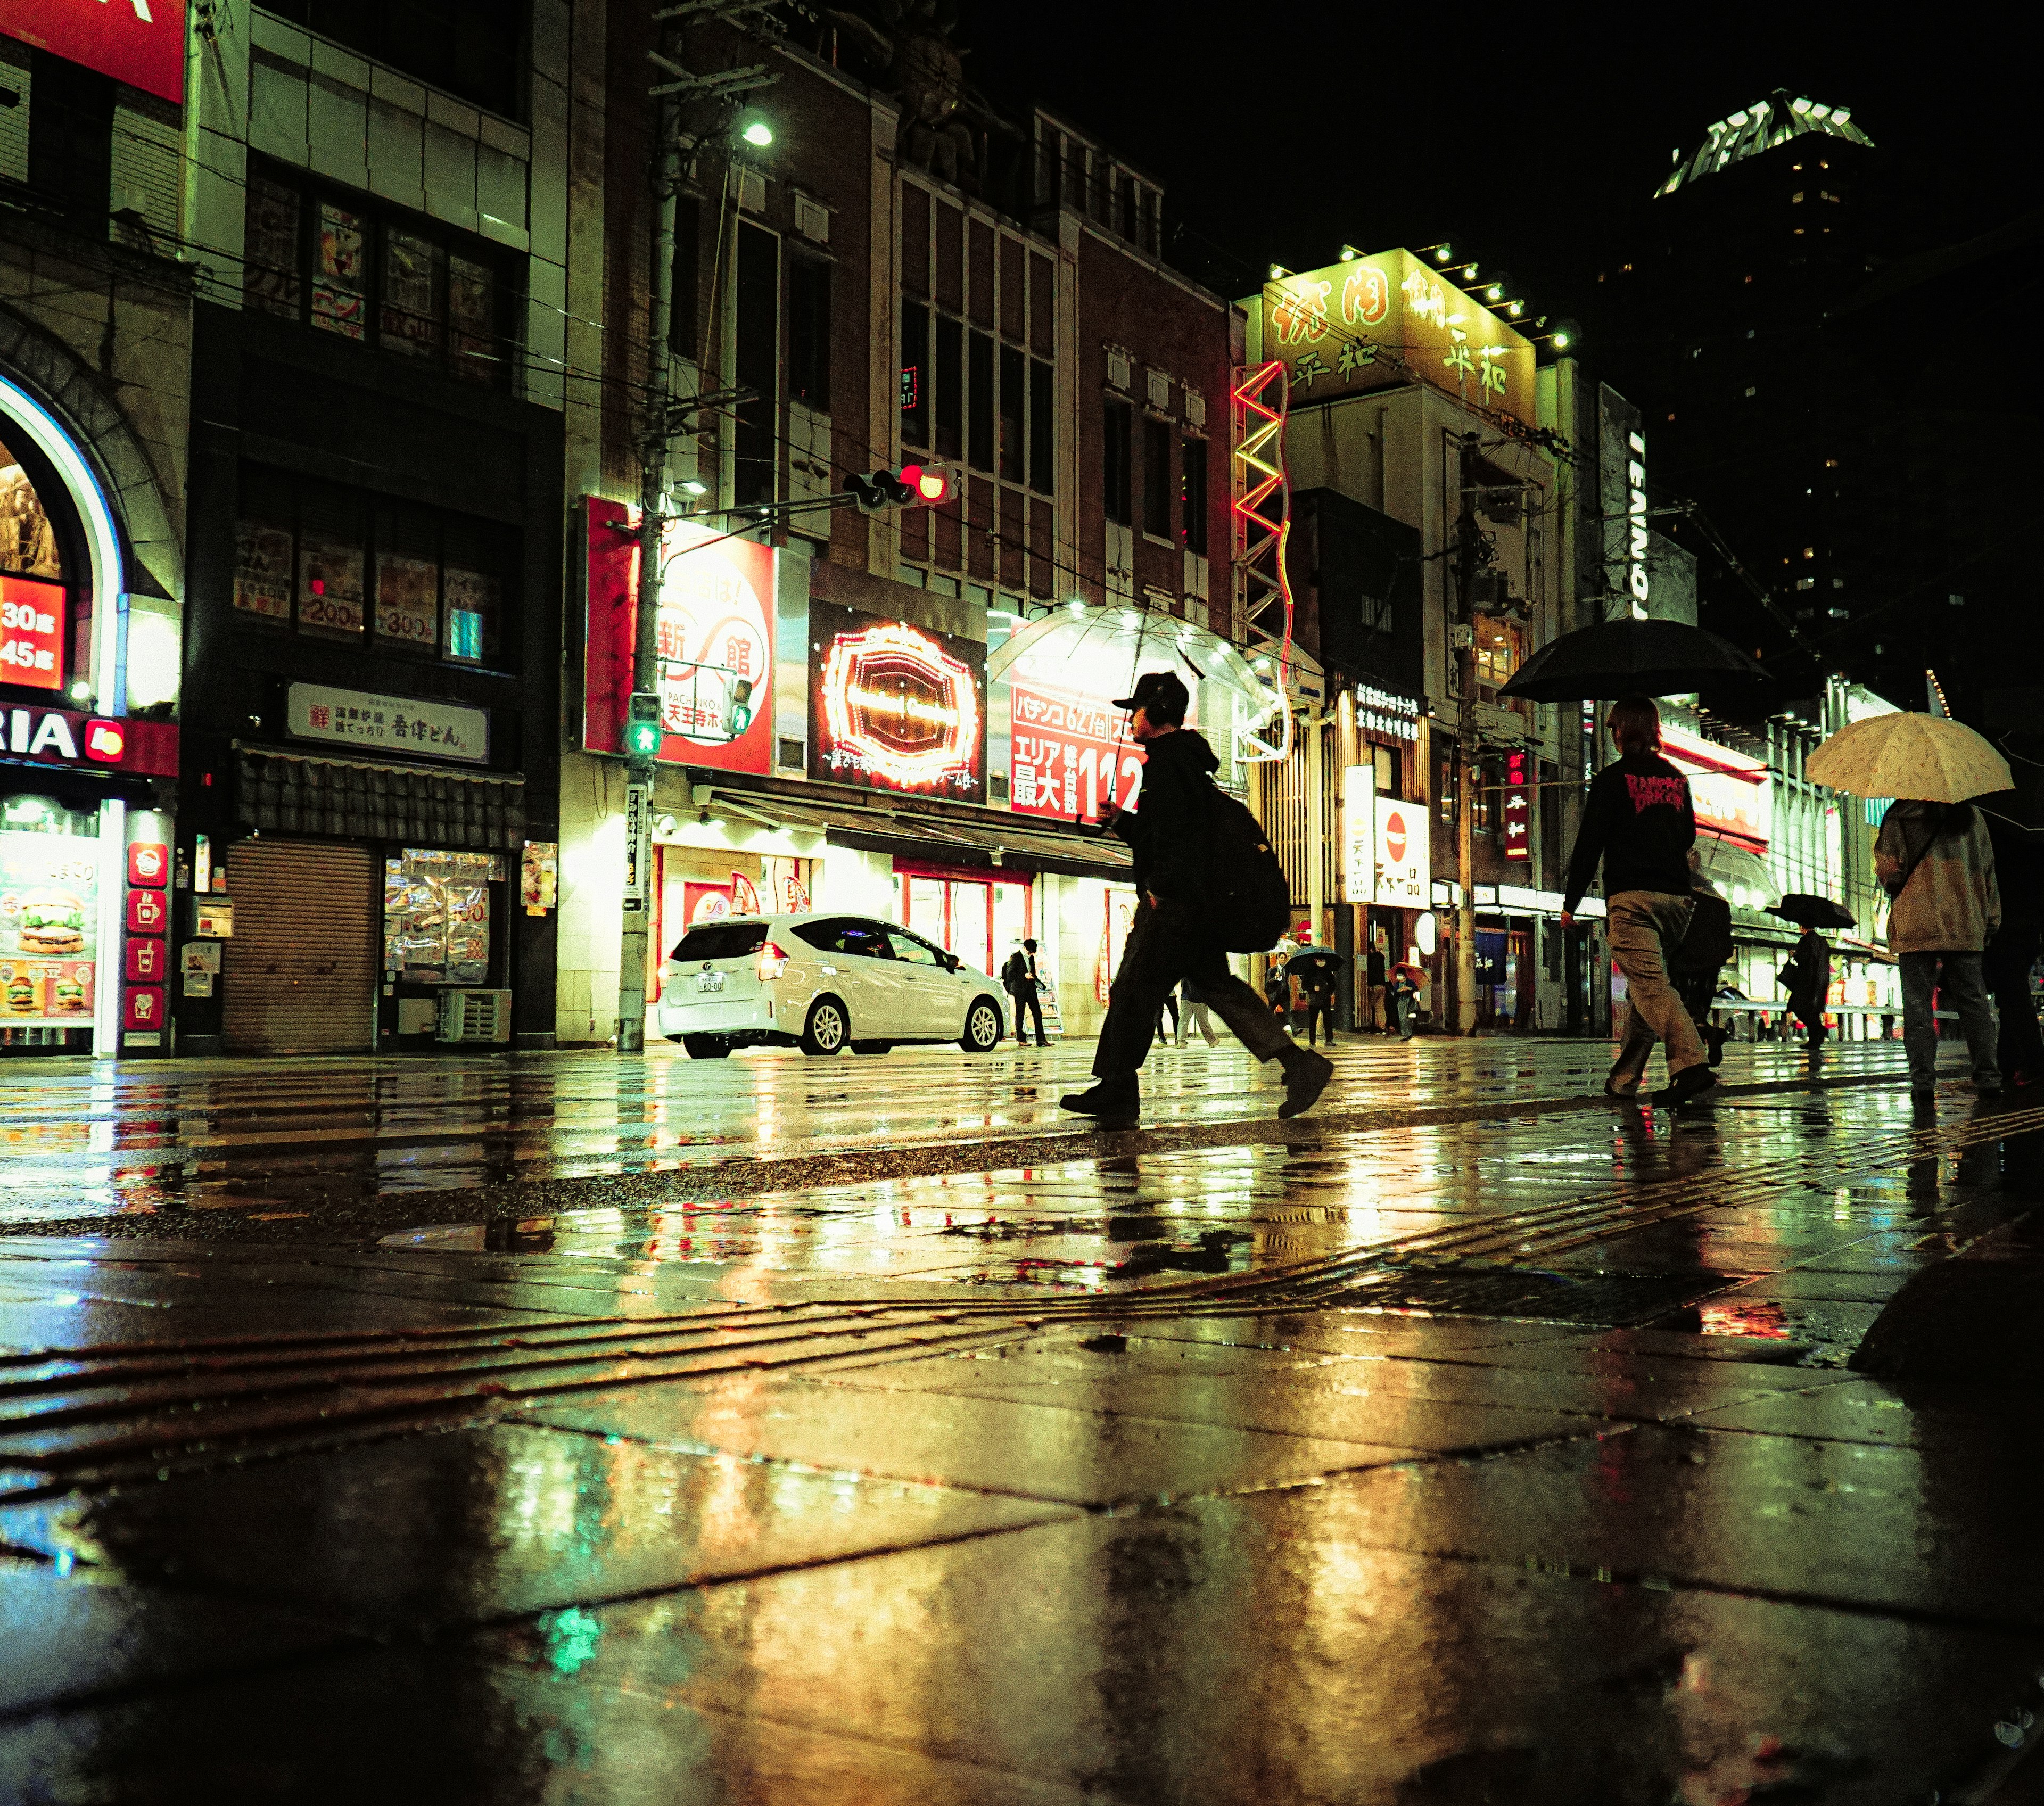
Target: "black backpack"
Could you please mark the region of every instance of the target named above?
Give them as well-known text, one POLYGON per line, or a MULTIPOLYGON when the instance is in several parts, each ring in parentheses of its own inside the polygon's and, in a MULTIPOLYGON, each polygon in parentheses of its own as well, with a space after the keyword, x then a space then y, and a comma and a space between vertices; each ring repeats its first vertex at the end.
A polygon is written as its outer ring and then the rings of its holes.
POLYGON ((1227 951, 1247 954, 1268 951, 1284 936, 1291 920, 1289 886, 1266 834, 1245 804, 1213 786, 1209 804, 1213 879, 1208 901, 1209 916, 1227 951))

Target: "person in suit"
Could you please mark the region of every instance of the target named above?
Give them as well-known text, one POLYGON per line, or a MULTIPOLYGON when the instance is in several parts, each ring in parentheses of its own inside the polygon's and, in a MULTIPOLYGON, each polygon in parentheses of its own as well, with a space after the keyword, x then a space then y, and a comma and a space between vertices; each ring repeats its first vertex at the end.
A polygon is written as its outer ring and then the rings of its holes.
POLYGON ((1036 1046, 1047 1047, 1039 991, 1040 976, 1037 963, 1037 944, 1034 939, 1026 939, 1003 967, 1002 982, 1013 1001, 1013 1016, 1018 1045, 1028 1046, 1024 1013, 1034 1018, 1036 1046))

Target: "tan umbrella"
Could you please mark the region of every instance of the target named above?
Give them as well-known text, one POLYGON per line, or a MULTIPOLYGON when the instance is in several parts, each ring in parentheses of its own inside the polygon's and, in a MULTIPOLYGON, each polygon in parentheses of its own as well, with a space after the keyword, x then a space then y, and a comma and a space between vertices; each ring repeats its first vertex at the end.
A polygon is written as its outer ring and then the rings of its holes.
POLYGON ((1950 803, 2013 788, 2013 778, 2005 759, 1977 732, 1954 720, 1923 713, 1896 713, 1853 722, 1826 740, 1807 762, 1806 774, 1810 782, 1862 797, 1922 800, 1950 803))

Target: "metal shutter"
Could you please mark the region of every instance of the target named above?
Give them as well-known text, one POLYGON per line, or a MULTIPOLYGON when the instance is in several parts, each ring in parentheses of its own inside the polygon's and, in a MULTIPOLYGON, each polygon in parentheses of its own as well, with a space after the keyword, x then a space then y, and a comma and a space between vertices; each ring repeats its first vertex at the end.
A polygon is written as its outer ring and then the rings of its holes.
POLYGON ((367 1053, 375 1047, 375 1001, 379 981, 378 861, 369 850, 350 846, 252 840, 235 843, 228 859, 235 915, 233 938, 224 947, 222 985, 225 1038, 229 1051, 240 1053, 367 1053))

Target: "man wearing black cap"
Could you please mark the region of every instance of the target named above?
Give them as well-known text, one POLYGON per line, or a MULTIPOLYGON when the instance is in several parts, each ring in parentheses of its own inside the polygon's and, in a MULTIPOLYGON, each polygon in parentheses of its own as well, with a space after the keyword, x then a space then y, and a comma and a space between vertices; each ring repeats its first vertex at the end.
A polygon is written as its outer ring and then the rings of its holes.
POLYGON ((1278 1113, 1288 1118, 1307 1109, 1322 1092, 1334 1069, 1326 1059, 1292 1042, 1254 992, 1231 971, 1207 904, 1213 887, 1212 774, 1219 763, 1201 735, 1183 726, 1189 698, 1184 682, 1166 670, 1143 674, 1132 695, 1113 705, 1131 713, 1131 733, 1147 751, 1139 808, 1132 814, 1108 802, 1103 819, 1133 849, 1139 901, 1112 992, 1092 1070, 1098 1082, 1087 1093, 1064 1097, 1062 1107, 1116 1126, 1132 1126, 1140 1110, 1138 1072, 1148 1053, 1162 997, 1182 981, 1187 997, 1208 1005, 1260 1060, 1278 1059, 1285 1067, 1285 1097, 1278 1113))

